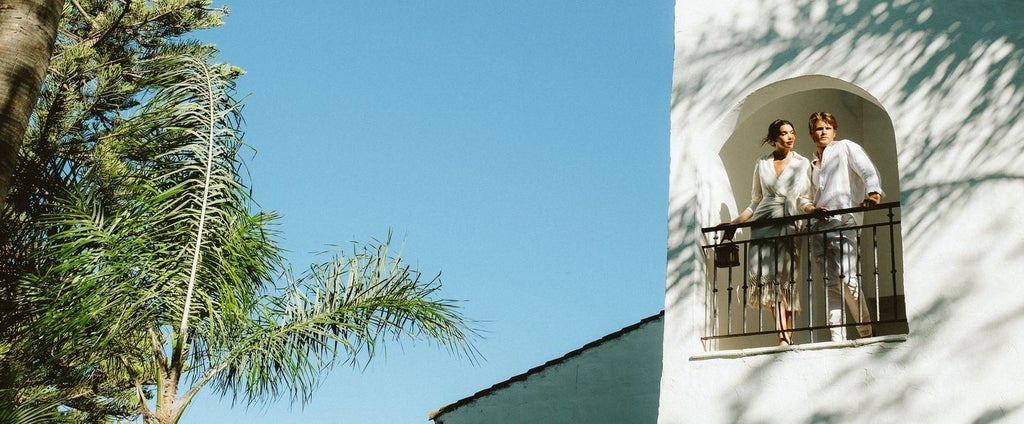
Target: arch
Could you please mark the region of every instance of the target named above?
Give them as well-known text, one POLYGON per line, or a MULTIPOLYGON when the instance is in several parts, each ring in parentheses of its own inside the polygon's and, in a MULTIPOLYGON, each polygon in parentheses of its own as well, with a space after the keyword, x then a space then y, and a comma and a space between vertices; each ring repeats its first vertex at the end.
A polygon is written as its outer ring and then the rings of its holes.
MULTIPOLYGON (((769 151, 770 147, 758 147, 768 125, 773 119, 784 118, 793 122, 797 133, 796 151, 811 159, 814 150, 806 125, 808 115, 817 111, 830 111, 837 117, 839 128, 836 138, 848 138, 863 146, 880 171, 887 201, 898 200, 900 191, 897 147, 893 122, 883 105, 870 93, 851 83, 824 75, 807 75, 779 81, 754 91, 723 116, 711 130, 710 139, 719 142, 718 154, 727 175, 727 187, 715 187, 711 196, 719 207, 714 208, 722 214, 733 216, 749 202, 752 165, 757 157, 769 151)), ((726 215, 718 218, 726 220, 726 215)))
MULTIPOLYGON (((709 215, 702 226, 709 226, 728 221, 749 205, 755 160, 772 149, 770 145, 760 146, 768 125, 774 119, 783 118, 793 122, 798 135, 795 151, 811 159, 815 150, 810 137, 806 119, 812 112, 829 111, 836 116, 838 123, 837 138, 848 138, 863 146, 879 170, 886 197, 883 202, 900 200, 900 188, 897 148, 893 121, 881 103, 872 95, 854 84, 824 75, 808 75, 775 82, 754 91, 721 117, 707 135, 708 146, 717 146, 717 158, 720 162, 722 173, 704 178, 707 198, 713 202, 704 206, 709 215)), ((892 305, 891 314, 906 317, 902 300, 903 292, 902 276, 894 273, 892 285, 875 292, 873 296, 892 305)), ((892 259, 866 259, 876 271, 882 264, 889 269, 900 269, 902 262, 902 239, 897 233, 894 238, 877 243, 876 248, 885 252, 895 252, 892 259)), ((764 340, 724 340, 715 349, 743 348, 763 345, 764 340)), ((907 333, 905 323, 880 329, 882 334, 907 333)), ((820 305, 824 301, 819 290, 813 297, 813 302, 820 305)), ((877 318, 883 303, 879 301, 871 314, 877 318)), ((884 221, 876 216, 866 216, 866 223, 884 221)), ((798 273, 807 276, 812 272, 807 264, 798 273)), ((734 317, 727 317, 734 327, 739 328, 734 317)), ((815 325, 805 320, 805 326, 815 325)), ((807 302, 812 296, 807 296, 803 302, 807 302)))

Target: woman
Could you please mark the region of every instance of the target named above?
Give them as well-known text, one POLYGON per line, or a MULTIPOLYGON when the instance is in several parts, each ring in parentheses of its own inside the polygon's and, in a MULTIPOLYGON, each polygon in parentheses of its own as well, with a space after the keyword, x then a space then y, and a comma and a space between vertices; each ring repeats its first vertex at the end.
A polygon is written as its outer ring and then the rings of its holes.
MULTIPOLYGON (((801 214, 805 206, 811 205, 809 175, 810 161, 792 150, 795 144, 796 136, 792 123, 782 119, 771 122, 762 143, 775 146, 772 152, 761 157, 755 163, 750 206, 731 222, 735 224, 769 218, 777 218, 801 214)), ((761 239, 794 234, 797 230, 795 222, 751 227, 751 240, 747 260, 749 280, 745 288, 748 305, 755 308, 766 307, 772 309, 779 336, 779 345, 788 345, 792 343, 793 314, 799 311, 799 300, 792 275, 793 269, 797 264, 794 239, 788 238, 757 241, 761 239)))

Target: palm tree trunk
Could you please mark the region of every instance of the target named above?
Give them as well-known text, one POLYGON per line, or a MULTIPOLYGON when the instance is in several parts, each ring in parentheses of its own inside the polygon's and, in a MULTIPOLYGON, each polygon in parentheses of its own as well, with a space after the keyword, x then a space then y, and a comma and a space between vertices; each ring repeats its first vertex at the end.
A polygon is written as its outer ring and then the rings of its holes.
POLYGON ((173 424, 177 423, 182 411, 177 400, 177 389, 179 382, 179 375, 173 371, 169 370, 165 370, 165 374, 160 376, 161 381, 159 385, 158 393, 154 394, 158 397, 154 413, 150 416, 145 417, 146 424, 173 424))
POLYGON ((27 127, 51 57, 64 2, 63 0, 4 0, 0 7, 0 206, 4 202, 14 170, 19 149, 27 127))

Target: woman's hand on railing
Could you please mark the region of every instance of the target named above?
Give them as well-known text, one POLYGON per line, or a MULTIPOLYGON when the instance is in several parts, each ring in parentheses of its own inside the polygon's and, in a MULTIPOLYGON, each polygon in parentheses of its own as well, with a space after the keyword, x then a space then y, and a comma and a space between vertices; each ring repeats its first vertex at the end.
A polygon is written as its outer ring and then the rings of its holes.
POLYGON ((722 240, 724 242, 731 241, 734 237, 737 230, 735 227, 726 229, 722 227, 726 227, 738 224, 734 222, 722 222, 713 228, 722 228, 724 229, 722 240))
POLYGON ((825 219, 828 215, 829 209, 824 207, 818 207, 811 205, 809 207, 805 208, 804 212, 811 215, 813 217, 819 219, 825 219))

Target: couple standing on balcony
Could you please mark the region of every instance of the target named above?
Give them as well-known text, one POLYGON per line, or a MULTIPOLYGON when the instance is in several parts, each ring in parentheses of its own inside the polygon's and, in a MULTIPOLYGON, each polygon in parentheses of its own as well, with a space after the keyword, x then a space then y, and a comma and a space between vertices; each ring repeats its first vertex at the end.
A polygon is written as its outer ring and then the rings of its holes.
MULTIPOLYGON (((882 195, 879 173, 861 146, 847 139, 835 140, 838 123, 830 112, 816 112, 809 117, 808 126, 816 151, 812 161, 793 151, 796 139, 795 129, 791 122, 781 119, 772 122, 762 143, 774 145, 774 151, 758 159, 755 164, 750 206, 730 222, 735 224, 769 218, 776 218, 807 213, 817 213, 810 229, 817 233, 812 244, 816 265, 823 275, 827 286, 826 304, 832 341, 846 340, 842 297, 858 323, 872 321, 865 302, 861 302, 861 293, 857 271, 857 229, 836 230, 860 224, 860 214, 825 215, 829 211, 860 206, 873 206, 879 203, 882 195)), ((772 309, 780 345, 792 344, 793 314, 800 311, 800 303, 792 273, 797 261, 794 240, 785 237, 762 241, 756 239, 792 235, 798 232, 797 223, 790 223, 752 227, 747 260, 750 280, 753 284, 746 294, 748 305, 755 308, 766 307, 772 309)), ((872 333, 871 325, 858 325, 857 329, 860 337, 870 337, 872 333)))

